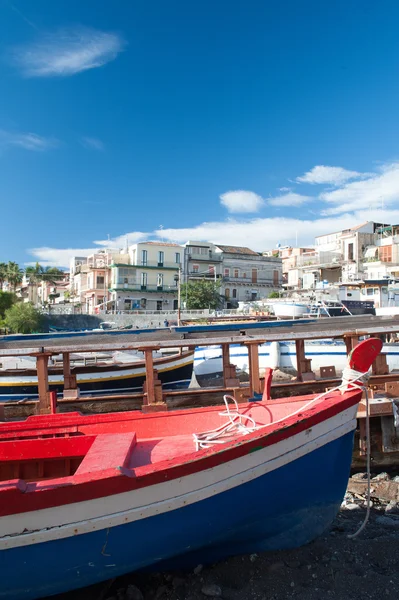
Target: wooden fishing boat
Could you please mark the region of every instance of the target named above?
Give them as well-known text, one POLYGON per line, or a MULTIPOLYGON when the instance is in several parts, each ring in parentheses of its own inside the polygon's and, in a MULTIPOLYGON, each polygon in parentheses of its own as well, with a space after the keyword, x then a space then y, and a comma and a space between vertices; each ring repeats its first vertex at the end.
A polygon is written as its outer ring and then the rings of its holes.
MULTIPOLYGON (((72 365, 71 374, 76 375, 77 384, 81 393, 99 394, 116 392, 121 393, 140 391, 146 378, 146 370, 144 358, 131 356, 131 363, 126 360, 118 362, 97 361, 90 364, 72 365)), ((0 401, 21 400, 25 398, 38 398, 38 383, 35 359, 31 358, 32 364, 31 366, 26 358, 20 363, 15 359, 9 361, 8 368, 3 367, 0 371, 0 401)), ((193 368, 194 354, 193 350, 164 357, 154 358, 154 366, 161 381, 164 389, 182 389, 187 388, 191 380, 193 368)), ((63 367, 50 364, 48 369, 49 377, 49 389, 62 393, 64 384, 63 367)))
POLYGON ((240 405, 212 407, 145 414, 138 412, 83 416, 78 413, 34 416, 24 422, 0 423, 0 599, 19 600, 35 599, 82 587, 132 571, 150 567, 185 566, 217 560, 233 554, 290 548, 305 544, 321 534, 331 523, 340 507, 349 476, 357 410, 363 389, 355 383, 367 371, 381 349, 381 340, 371 338, 360 343, 352 352, 350 359, 350 376, 343 387, 320 395, 255 401, 240 405))

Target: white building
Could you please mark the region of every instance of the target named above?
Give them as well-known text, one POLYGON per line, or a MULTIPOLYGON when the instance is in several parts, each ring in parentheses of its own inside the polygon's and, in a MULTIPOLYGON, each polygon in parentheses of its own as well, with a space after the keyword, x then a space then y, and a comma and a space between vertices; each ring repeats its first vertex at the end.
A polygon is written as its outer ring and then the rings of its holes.
POLYGON ((111 305, 114 310, 172 310, 177 308, 177 299, 179 272, 183 258, 184 248, 178 244, 148 241, 138 243, 130 247, 127 259, 123 262, 114 261, 110 266, 111 273, 110 286, 110 295, 111 305))
POLYGON ((220 286, 220 293, 225 299, 225 308, 234 308, 241 302, 255 301, 260 299, 267 298, 271 291, 280 289, 282 282, 282 262, 279 257, 271 256, 265 256, 246 247, 230 246, 198 241, 190 241, 185 244, 185 258, 184 275, 185 281, 194 280, 200 278, 218 282, 220 286))
POLYGON ((287 281, 289 289, 314 289, 319 282, 326 281, 330 283, 348 283, 354 281, 362 280, 365 276, 364 263, 363 259, 366 248, 374 243, 376 230, 381 225, 370 221, 348 229, 316 237, 314 250, 304 252, 297 256, 296 265, 288 270, 287 281))

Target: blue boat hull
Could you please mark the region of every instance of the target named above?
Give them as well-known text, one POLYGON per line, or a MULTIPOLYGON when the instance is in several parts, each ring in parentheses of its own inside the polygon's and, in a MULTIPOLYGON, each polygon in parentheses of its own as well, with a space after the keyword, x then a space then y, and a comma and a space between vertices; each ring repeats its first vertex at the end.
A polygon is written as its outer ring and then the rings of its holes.
POLYGON ((151 567, 158 569, 176 566, 183 567, 217 560, 236 554, 293 548, 306 544, 321 534, 331 523, 338 511, 347 486, 353 447, 353 431, 283 466, 244 484, 182 508, 116 527, 48 542, 0 551, 0 598, 4 600, 32 600, 86 586, 133 571, 151 567))

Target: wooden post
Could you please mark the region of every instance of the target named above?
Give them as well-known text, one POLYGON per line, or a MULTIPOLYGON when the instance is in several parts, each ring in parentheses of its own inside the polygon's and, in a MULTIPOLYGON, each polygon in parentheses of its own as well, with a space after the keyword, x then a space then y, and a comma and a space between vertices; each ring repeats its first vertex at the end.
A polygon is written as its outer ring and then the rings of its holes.
POLYGON ((79 399, 79 388, 78 390, 76 375, 71 373, 70 362, 70 352, 63 352, 63 371, 64 385, 63 398, 71 400, 72 399, 79 399))
POLYGON ((49 414, 51 411, 50 399, 49 395, 48 374, 48 362, 49 354, 41 354, 37 356, 36 363, 37 367, 38 387, 39 400, 38 411, 39 414, 49 414))
POLYGON ((305 358, 305 344, 303 339, 300 339, 295 341, 296 351, 297 373, 297 377, 298 381, 302 381, 302 368, 303 362, 305 358))
POLYGON ((144 396, 144 405, 150 405, 155 403, 155 396, 154 375, 153 356, 152 349, 145 348, 144 352, 145 356, 146 376, 146 392, 144 396))
POLYGON ((359 342, 359 338, 360 337, 355 334, 345 334, 344 337, 344 343, 345 341, 347 355, 351 354, 350 353, 356 346, 359 342))
POLYGON ((222 344, 222 353, 223 375, 223 383, 224 387, 227 387, 227 379, 229 379, 230 375, 230 363, 229 344, 222 344))
POLYGON ((258 343, 250 343, 246 344, 248 349, 249 367, 250 390, 251 394, 258 393, 258 394, 262 393, 262 389, 259 371, 259 348, 258 343))
POLYGON ((65 385, 65 381, 66 377, 69 377, 71 373, 70 366, 70 355, 68 352, 64 352, 62 356, 63 356, 63 366, 64 386, 66 387, 70 387, 65 385))
POLYGON ((297 371, 297 381, 303 381, 314 380, 315 378, 314 374, 311 369, 311 359, 307 359, 305 355, 305 342, 303 339, 295 340, 296 349, 297 371))

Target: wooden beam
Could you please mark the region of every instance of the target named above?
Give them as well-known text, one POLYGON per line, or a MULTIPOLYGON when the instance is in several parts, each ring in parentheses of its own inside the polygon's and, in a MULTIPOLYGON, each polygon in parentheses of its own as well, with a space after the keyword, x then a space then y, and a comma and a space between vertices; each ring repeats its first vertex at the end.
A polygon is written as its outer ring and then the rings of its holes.
POLYGON ((144 352, 145 356, 146 374, 146 392, 144 398, 144 404, 150 405, 155 403, 155 394, 154 375, 154 371, 153 354, 152 349, 145 349, 144 352))
POLYGON ((38 383, 38 391, 39 397, 38 414, 51 414, 51 406, 49 394, 48 373, 48 364, 49 354, 39 354, 36 360, 38 383))
POLYGON ((358 345, 359 341, 359 335, 355 332, 351 332, 349 333, 345 333, 343 336, 344 342, 346 346, 346 351, 348 356, 354 348, 358 345))
POLYGON ((226 382, 230 377, 230 361, 229 344, 224 343, 226 344, 222 344, 222 353, 223 375, 223 384, 225 388, 227 384, 226 382))
POLYGON ((69 376, 71 374, 70 365, 70 355, 67 351, 62 354, 63 358, 63 374, 65 379, 65 376, 69 376))
POLYGON ((156 334, 136 334, 131 337, 136 341, 126 342, 126 334, 121 334, 121 341, 118 342, 118 336, 113 335, 111 343, 101 343, 95 342, 96 336, 93 335, 93 342, 88 343, 86 338, 77 338, 75 343, 59 345, 51 345, 51 338, 47 347, 43 348, 43 340, 39 341, 37 347, 22 347, 22 342, 0 342, 0 356, 38 355, 44 351, 54 355, 63 352, 86 352, 124 350, 136 349, 142 351, 146 348, 151 349, 191 346, 206 346, 210 344, 237 343, 241 344, 246 341, 257 341, 261 343, 272 341, 311 340, 331 338, 341 338, 350 331, 353 336, 387 334, 399 331, 399 318, 392 318, 367 316, 367 321, 362 317, 347 317, 335 317, 326 323, 326 319, 321 319, 322 323, 309 323, 305 325, 277 327, 266 329, 245 329, 245 323, 242 328, 244 334, 240 336, 237 330, 231 331, 212 331, 185 333, 170 331, 157 334, 157 340, 153 339, 156 334))
POLYGON ((246 344, 248 350, 249 368, 249 384, 251 395, 255 393, 262 394, 262 388, 259 371, 259 347, 257 343, 246 344))
POLYGON ((300 339, 299 339, 295 341, 296 353, 297 373, 297 377, 298 381, 302 381, 302 366, 305 359, 305 347, 304 340, 300 339))
POLYGON ((77 385, 77 381, 76 374, 71 374, 70 361, 70 354, 67 352, 63 352, 63 371, 64 385, 64 389, 63 398, 76 399, 79 397, 79 390, 77 385))

